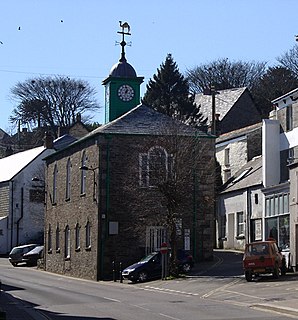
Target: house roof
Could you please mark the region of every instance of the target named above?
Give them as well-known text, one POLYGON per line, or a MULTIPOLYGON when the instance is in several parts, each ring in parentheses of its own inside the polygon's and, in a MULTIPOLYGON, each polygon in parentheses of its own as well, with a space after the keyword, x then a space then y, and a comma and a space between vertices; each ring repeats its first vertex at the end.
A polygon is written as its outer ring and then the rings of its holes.
MULTIPOLYGON (((157 135, 166 134, 167 129, 174 128, 179 129, 179 134, 191 135, 198 134, 202 137, 203 136, 211 136, 191 126, 186 125, 166 115, 156 111, 153 109, 143 104, 140 104, 131 110, 120 117, 102 126, 97 128, 85 136, 83 139, 93 136, 97 134, 118 134, 141 135, 157 135)), ((171 133, 170 129, 168 132, 171 133)))
MULTIPOLYGON (((10 180, 37 157, 43 153, 47 149, 43 146, 33 148, 25 151, 16 153, 10 156, 0 159, 0 182, 4 182, 10 180)), ((54 149, 59 150, 63 148, 77 139, 69 135, 65 135, 53 141, 54 149)))
POLYGON ((262 156, 257 156, 250 161, 246 164, 239 170, 224 184, 221 194, 230 192, 235 191, 253 186, 262 185, 263 182, 262 177, 262 156))
MULTIPOLYGON (((241 88, 235 88, 223 90, 218 90, 215 98, 216 114, 219 114, 219 120, 222 120, 225 116, 238 100, 241 96, 247 89, 245 86, 241 88)), ((208 122, 211 122, 212 118, 212 96, 201 93, 200 94, 196 94, 195 99, 196 104, 200 107, 200 112, 205 116, 203 117, 208 117, 208 122)))
POLYGON ((217 144, 222 142, 237 138, 243 136, 256 130, 262 127, 262 122, 260 122, 249 126, 232 131, 225 133, 219 136, 216 140, 216 142, 217 144))
MULTIPOLYGON (((69 148, 90 138, 100 135, 112 134, 113 135, 149 135, 153 136, 164 135, 172 135, 173 131, 181 135, 196 136, 202 138, 215 138, 215 137, 191 126, 185 124, 155 110, 143 104, 140 104, 128 112, 114 120, 97 128, 82 138, 67 146, 69 148)), ((59 153, 59 149, 58 151, 44 158, 47 159, 59 153)))
POLYGON ((0 159, 0 182, 3 182, 11 180, 12 178, 26 166, 38 156, 45 150, 45 146, 43 146, 35 148, 20 152, 4 158, 0 159))

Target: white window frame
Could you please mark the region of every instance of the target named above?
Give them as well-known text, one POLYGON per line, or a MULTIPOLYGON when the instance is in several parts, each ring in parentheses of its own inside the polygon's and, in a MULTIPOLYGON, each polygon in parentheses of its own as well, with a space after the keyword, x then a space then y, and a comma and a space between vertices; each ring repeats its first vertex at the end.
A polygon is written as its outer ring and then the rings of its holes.
POLYGON ((237 237, 244 237, 245 235, 245 219, 244 212, 242 211, 238 211, 240 212, 236 212, 236 216, 237 230, 237 237), (241 220, 240 218, 241 216, 241 220))

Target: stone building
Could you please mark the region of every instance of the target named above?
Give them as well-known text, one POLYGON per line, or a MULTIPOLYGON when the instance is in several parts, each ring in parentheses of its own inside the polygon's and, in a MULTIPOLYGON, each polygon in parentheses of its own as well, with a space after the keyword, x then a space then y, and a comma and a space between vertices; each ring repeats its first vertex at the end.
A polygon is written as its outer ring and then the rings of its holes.
POLYGON ((212 113, 214 112, 216 127, 216 134, 219 135, 229 132, 261 122, 261 116, 248 89, 245 87, 241 88, 235 88, 223 90, 216 90, 214 97, 214 106, 212 100, 212 95, 201 93, 196 95, 195 100, 196 104, 200 106, 200 110, 203 115, 208 118, 208 125, 211 125, 212 121, 212 113))
POLYGON ((216 158, 219 163, 221 168, 221 172, 223 183, 227 182, 229 178, 235 174, 239 170, 248 162, 253 159, 253 158, 262 154, 262 122, 260 122, 250 126, 239 129, 220 135, 216 140, 216 158))
POLYGON ((47 198, 45 228, 45 270, 95 280, 106 278, 111 274, 113 261, 124 267, 151 251, 159 250, 162 242, 169 242, 169 208, 175 208, 172 213, 179 246, 192 252, 196 260, 212 259, 214 231, 214 137, 187 126, 142 104, 138 106, 140 87, 143 77, 137 77, 135 70, 126 60, 124 49, 125 44, 124 35, 129 34, 122 29, 122 51, 120 60, 112 69, 107 79, 103 80, 106 90, 106 124, 96 129, 66 148, 47 157, 46 164, 47 198))

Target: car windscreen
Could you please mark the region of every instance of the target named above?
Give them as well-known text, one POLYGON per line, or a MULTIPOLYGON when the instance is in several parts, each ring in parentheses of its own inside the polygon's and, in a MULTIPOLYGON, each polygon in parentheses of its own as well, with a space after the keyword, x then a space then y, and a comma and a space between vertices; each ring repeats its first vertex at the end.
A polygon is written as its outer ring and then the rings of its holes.
POLYGON ((9 253, 12 254, 18 254, 23 252, 23 249, 21 248, 13 248, 11 252, 9 253))
POLYGON ((254 244, 248 245, 246 253, 248 255, 264 255, 269 254, 269 244, 267 243, 260 243, 258 244, 254 244))
POLYGON ((151 253, 153 254, 150 254, 141 259, 140 262, 142 262, 142 263, 150 261, 151 259, 152 258, 156 256, 156 253, 151 253))

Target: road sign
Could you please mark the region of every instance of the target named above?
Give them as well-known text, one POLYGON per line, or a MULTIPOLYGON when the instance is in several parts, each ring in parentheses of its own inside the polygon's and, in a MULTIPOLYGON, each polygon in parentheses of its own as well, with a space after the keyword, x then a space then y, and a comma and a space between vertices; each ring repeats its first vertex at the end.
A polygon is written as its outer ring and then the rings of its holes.
POLYGON ((161 244, 160 250, 161 254, 166 254, 168 252, 168 248, 167 243, 165 243, 165 242, 161 244))

